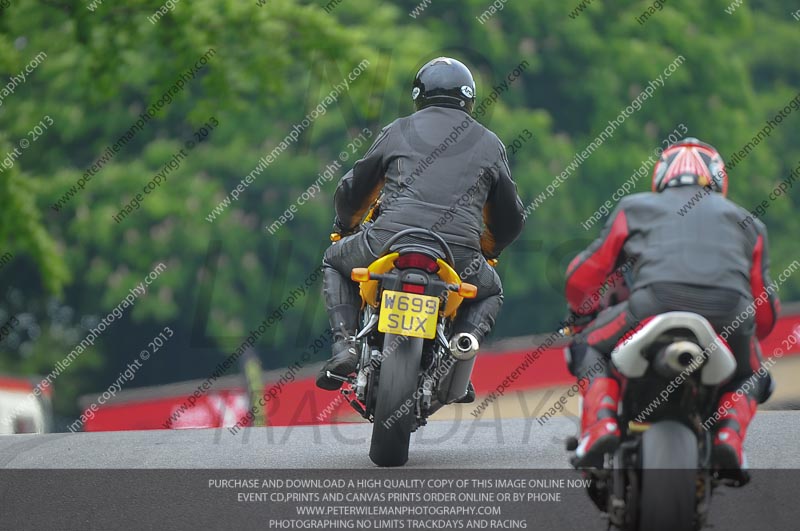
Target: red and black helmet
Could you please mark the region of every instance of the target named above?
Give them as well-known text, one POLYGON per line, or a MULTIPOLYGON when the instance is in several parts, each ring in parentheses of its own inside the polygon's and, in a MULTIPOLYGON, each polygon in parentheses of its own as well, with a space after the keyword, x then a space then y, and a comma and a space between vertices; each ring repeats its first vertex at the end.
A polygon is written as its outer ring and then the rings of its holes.
POLYGON ((652 188, 654 192, 659 192, 671 187, 689 185, 707 186, 725 196, 728 188, 728 178, 723 159, 719 153, 714 147, 695 138, 686 138, 670 146, 663 151, 659 160, 654 167, 652 188))

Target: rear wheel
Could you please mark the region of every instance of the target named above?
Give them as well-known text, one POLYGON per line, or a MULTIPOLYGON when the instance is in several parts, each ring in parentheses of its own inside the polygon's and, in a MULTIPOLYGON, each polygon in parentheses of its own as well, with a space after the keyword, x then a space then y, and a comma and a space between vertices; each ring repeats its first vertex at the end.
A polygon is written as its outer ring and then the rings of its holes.
POLYGON ((370 454, 370 458, 376 465, 384 467, 402 466, 407 462, 410 437, 416 418, 416 401, 413 396, 417 388, 424 339, 386 334, 384 341, 383 359, 379 373, 370 454))
POLYGON ((639 531, 691 531, 695 529, 698 467, 698 445, 696 436, 686 425, 673 421, 663 421, 655 424, 643 434, 641 446, 641 488, 639 510, 639 531))

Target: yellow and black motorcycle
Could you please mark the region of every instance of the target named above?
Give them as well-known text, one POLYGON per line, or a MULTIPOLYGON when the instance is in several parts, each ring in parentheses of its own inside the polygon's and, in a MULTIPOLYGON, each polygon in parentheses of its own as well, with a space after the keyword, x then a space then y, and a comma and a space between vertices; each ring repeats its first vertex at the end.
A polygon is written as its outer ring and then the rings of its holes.
POLYGON ((370 458, 378 466, 402 466, 407 462, 410 436, 418 427, 425 425, 428 417, 444 405, 456 402, 467 395, 470 376, 478 346, 472 335, 462 334, 452 338, 452 322, 463 300, 477 296, 477 289, 473 284, 464 283, 454 269, 454 259, 448 244, 431 230, 411 228, 400 232, 387 241, 379 253, 379 258, 367 267, 352 269, 351 278, 360 284, 361 303, 360 328, 355 337, 361 357, 355 377, 343 378, 330 374, 346 383, 341 391, 359 414, 373 423, 370 458), (414 236, 411 241, 424 243, 399 243, 410 236, 414 236))

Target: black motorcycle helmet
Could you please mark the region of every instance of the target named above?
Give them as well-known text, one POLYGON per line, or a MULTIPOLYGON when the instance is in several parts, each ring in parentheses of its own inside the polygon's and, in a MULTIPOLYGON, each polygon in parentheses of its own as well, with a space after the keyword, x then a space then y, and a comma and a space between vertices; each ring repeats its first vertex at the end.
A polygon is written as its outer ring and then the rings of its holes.
POLYGON ((428 62, 417 73, 413 83, 412 96, 416 109, 420 110, 429 106, 437 106, 455 108, 471 114, 475 98, 475 85, 473 77, 468 68, 458 60, 446 57, 439 57, 428 62))

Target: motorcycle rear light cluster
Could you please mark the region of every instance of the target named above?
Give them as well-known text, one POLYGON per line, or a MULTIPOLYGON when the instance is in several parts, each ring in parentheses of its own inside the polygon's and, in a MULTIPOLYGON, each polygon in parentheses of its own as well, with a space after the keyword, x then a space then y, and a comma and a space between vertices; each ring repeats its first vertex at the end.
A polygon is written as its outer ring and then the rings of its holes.
POLYGON ((395 267, 402 269, 414 268, 423 270, 429 273, 433 273, 439 270, 439 266, 434 259, 423 254, 417 253, 409 253, 399 256, 394 262, 395 267))
POLYGON ((402 289, 404 292, 420 294, 424 294, 425 290, 425 286, 416 284, 406 283, 402 283, 402 289))

